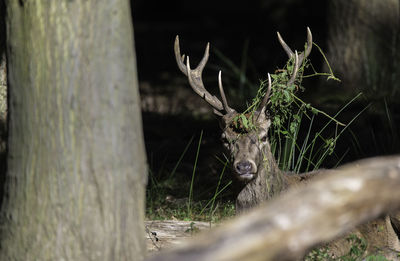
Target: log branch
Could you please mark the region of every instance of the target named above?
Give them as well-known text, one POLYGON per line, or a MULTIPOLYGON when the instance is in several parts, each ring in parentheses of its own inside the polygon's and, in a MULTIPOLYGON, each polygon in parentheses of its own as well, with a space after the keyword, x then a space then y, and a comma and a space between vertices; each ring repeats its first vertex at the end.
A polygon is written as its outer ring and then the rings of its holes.
POLYGON ((311 248, 334 239, 361 224, 399 209, 400 205, 400 156, 365 159, 344 166, 333 171, 326 171, 331 175, 323 175, 305 186, 298 187, 288 191, 285 195, 268 202, 248 213, 238 217, 231 221, 197 237, 174 250, 150 257, 148 261, 173 261, 189 260, 193 261, 208 260, 294 260, 302 256, 311 248))

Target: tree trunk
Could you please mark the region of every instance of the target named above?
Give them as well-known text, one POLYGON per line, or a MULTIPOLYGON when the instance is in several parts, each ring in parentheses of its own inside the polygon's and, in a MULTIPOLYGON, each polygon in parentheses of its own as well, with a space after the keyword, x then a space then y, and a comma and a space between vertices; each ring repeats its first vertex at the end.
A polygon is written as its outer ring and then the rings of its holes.
POLYGON ((125 0, 80 1, 8 0, 7 4, 7 48, 9 91, 9 138, 8 169, 6 185, 7 196, 1 212, 2 231, 0 260, 141 260, 145 254, 144 211, 146 175, 147 171, 140 112, 132 23, 129 2, 125 0))
POLYGON ((1 204, 1 195, 3 195, 3 189, 5 173, 6 165, 6 124, 7 106, 6 69, 5 41, 6 37, 5 28, 5 10, 4 1, 0 0, 0 206, 1 204))
MULTIPOLYGON (((383 95, 385 91, 393 91, 397 90, 391 86, 400 80, 400 74, 398 73, 399 59, 398 51, 400 38, 400 8, 398 0, 330 0, 328 10, 328 59, 337 75, 342 81, 345 88, 351 92, 355 90, 364 90, 378 92, 383 95)), ((392 96, 393 93, 386 93, 392 96)))

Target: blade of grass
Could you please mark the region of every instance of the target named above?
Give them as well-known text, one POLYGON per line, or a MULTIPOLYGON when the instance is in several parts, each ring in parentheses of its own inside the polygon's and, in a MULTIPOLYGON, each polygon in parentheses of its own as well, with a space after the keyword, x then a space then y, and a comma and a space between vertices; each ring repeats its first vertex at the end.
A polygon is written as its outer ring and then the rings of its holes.
POLYGON ((192 217, 192 208, 193 192, 193 187, 195 174, 197 166, 198 159, 199 155, 202 138, 203 133, 203 129, 200 134, 200 137, 198 143, 196 155, 194 164, 193 168, 192 177, 190 185, 189 196, 187 207, 187 212, 190 218, 191 215, 192 217))
POLYGON ((311 132, 311 131, 313 124, 315 116, 316 115, 313 115, 310 122, 306 136, 303 142, 303 144, 301 148, 299 153, 299 157, 297 161, 296 167, 294 169, 295 173, 299 173, 301 169, 302 163, 304 162, 305 158, 305 149, 307 145, 311 132))
POLYGON ((174 175, 177 169, 186 153, 192 142, 194 138, 194 135, 193 135, 184 149, 179 158, 173 169, 167 179, 171 179, 174 175))
POLYGON ((215 203, 216 197, 217 197, 219 193, 218 194, 219 187, 221 183, 222 178, 225 172, 228 162, 229 161, 226 161, 223 169, 219 178, 219 179, 214 195, 212 199, 212 201, 210 209, 210 219, 211 217, 211 213, 213 209, 215 203))

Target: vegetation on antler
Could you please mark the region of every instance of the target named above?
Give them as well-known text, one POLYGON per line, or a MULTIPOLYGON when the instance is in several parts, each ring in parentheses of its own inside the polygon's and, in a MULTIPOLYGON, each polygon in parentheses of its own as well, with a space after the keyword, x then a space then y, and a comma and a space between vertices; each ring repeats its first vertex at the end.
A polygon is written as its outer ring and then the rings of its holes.
MULTIPOLYGON (((335 118, 320 110, 303 101, 298 95, 306 90, 302 84, 303 78, 321 76, 327 76, 327 79, 332 79, 340 81, 333 73, 330 67, 329 63, 320 47, 313 43, 317 48, 323 57, 326 64, 329 69, 329 73, 320 73, 316 72, 309 59, 304 58, 302 62, 298 67, 297 74, 290 85, 291 77, 295 70, 295 57, 289 58, 283 68, 275 70, 275 74, 270 74, 271 79, 271 88, 268 103, 268 108, 267 112, 272 121, 272 125, 273 129, 271 133, 276 133, 286 135, 294 135, 299 129, 301 121, 304 116, 311 120, 312 115, 322 114, 335 123, 340 126, 347 126, 335 118), (313 70, 312 74, 304 75, 304 73, 309 67, 313 70), (288 129, 283 127, 288 125, 288 129)), ((230 126, 232 130, 240 134, 244 134, 256 129, 255 119, 254 115, 262 102, 268 91, 269 79, 262 80, 256 96, 246 110, 242 113, 237 114, 232 120, 230 126)), ((326 138, 326 147, 329 147, 330 155, 333 151, 335 138, 326 138)), ((304 48, 307 49, 307 43, 304 48)))
POLYGON ((288 59, 282 69, 277 69, 274 73, 269 75, 271 79, 271 88, 268 79, 261 81, 256 96, 243 112, 236 115, 232 118, 231 129, 240 135, 245 134, 257 129, 255 114, 269 92, 266 112, 272 123, 269 133, 269 137, 272 151, 276 158, 281 169, 288 170, 296 172, 314 170, 320 166, 328 156, 333 154, 337 159, 338 164, 341 160, 341 156, 334 155, 334 149, 338 138, 361 113, 357 115, 348 123, 344 124, 337 119, 338 115, 349 105, 362 95, 358 95, 342 107, 340 111, 332 116, 325 112, 316 108, 309 103, 305 102, 301 97, 301 93, 305 91, 303 83, 303 78, 319 77, 326 77, 327 80, 333 80, 340 81, 334 74, 325 55, 321 49, 317 44, 310 42, 319 52, 327 66, 328 72, 317 72, 308 58, 302 55, 307 52, 307 42, 305 45, 305 50, 298 55, 302 58, 297 67, 294 55, 288 59), (320 119, 326 117, 323 128, 314 131, 313 125, 314 119, 320 119), (307 132, 303 144, 299 144, 298 139, 298 134, 307 132), (336 132, 327 133, 327 126, 332 124, 336 132), (309 130, 300 130, 303 121, 303 127, 309 130))
MULTIPOLYGON (((268 103, 268 112, 273 120, 272 122, 273 126, 279 129, 282 125, 285 122, 289 119, 291 115, 297 114, 295 110, 301 110, 301 112, 307 115, 307 111, 313 114, 321 113, 341 126, 346 126, 344 124, 335 119, 335 118, 303 101, 298 94, 306 90, 302 84, 303 78, 317 76, 328 76, 328 79, 334 79, 340 81, 333 73, 331 69, 329 73, 316 73, 311 63, 310 59, 305 58, 299 68, 293 83, 288 85, 290 78, 293 73, 295 64, 294 58, 290 58, 282 69, 277 69, 274 74, 270 74, 272 81, 271 85, 272 85, 268 103), (313 74, 309 75, 304 75, 305 70, 310 67, 313 69, 313 74)), ((242 115, 252 115, 248 112, 254 112, 262 101, 268 89, 268 79, 266 79, 261 82, 256 96, 242 115)), ((321 49, 314 43, 313 43, 319 50, 329 68, 330 68, 329 63, 321 49)), ((295 117, 294 121, 297 122, 300 117, 295 117)), ((241 119, 244 117, 241 116, 236 118, 241 119)))
POLYGON ((255 117, 253 112, 249 112, 245 113, 242 113, 235 116, 229 126, 233 131, 239 134, 242 134, 247 133, 252 130, 256 129, 256 125, 254 124, 254 120, 253 118, 255 117))

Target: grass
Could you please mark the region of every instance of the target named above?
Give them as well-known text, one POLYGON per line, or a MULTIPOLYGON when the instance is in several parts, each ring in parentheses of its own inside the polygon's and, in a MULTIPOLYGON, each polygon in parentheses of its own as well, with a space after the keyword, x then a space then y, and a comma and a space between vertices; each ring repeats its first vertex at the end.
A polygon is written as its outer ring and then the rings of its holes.
MULTIPOLYGON (((170 173, 149 173, 150 181, 147 190, 147 202, 146 215, 148 219, 157 220, 175 219, 188 221, 193 220, 214 222, 218 222, 226 218, 234 215, 234 202, 224 199, 223 194, 231 184, 231 181, 227 180, 225 174, 228 162, 223 162, 223 167, 219 176, 215 188, 210 192, 210 188, 205 188, 196 182, 196 174, 198 170, 198 163, 200 155, 200 151, 203 135, 203 131, 201 131, 196 148, 192 172, 190 180, 185 179, 185 174, 179 172, 180 165, 193 142, 194 136, 190 139, 170 173), (200 197, 199 189, 206 196, 200 197), (166 177, 159 180, 157 177, 166 177), (204 193, 207 189, 209 193, 204 193)), ((161 172, 168 172, 164 168, 161 172)))
POLYGON ((323 246, 312 250, 308 253, 304 259, 306 261, 319 261, 327 260, 350 261, 355 261, 359 260, 372 261, 389 261, 383 254, 378 251, 374 254, 370 254, 366 255, 367 245, 367 241, 364 239, 354 234, 350 234, 346 239, 351 245, 350 249, 344 255, 337 257, 333 257, 330 252, 330 250, 327 246, 323 246))
POLYGON ((197 163, 199 155, 201 142, 203 134, 203 131, 201 131, 201 132, 198 144, 197 149, 195 160, 193 168, 192 177, 190 184, 189 196, 187 206, 187 212, 189 216, 192 216, 192 211, 191 204, 193 200, 193 189, 194 179, 196 171, 197 163))
POLYGON ((305 123, 304 131, 301 126, 304 117, 304 113, 301 109, 297 112, 289 116, 286 127, 282 126, 278 128, 272 128, 270 136, 271 147, 281 169, 287 171, 292 171, 296 173, 312 171, 320 168, 328 156, 333 156, 335 163, 334 167, 339 165, 346 153, 338 156, 335 152, 335 147, 338 140, 349 127, 369 106, 367 106, 353 117, 345 126, 340 126, 334 121, 343 111, 360 97, 361 93, 348 102, 332 117, 316 130, 317 127, 314 127, 315 118, 319 115, 312 115, 305 123), (299 138, 300 131, 303 131, 303 137, 299 138))

